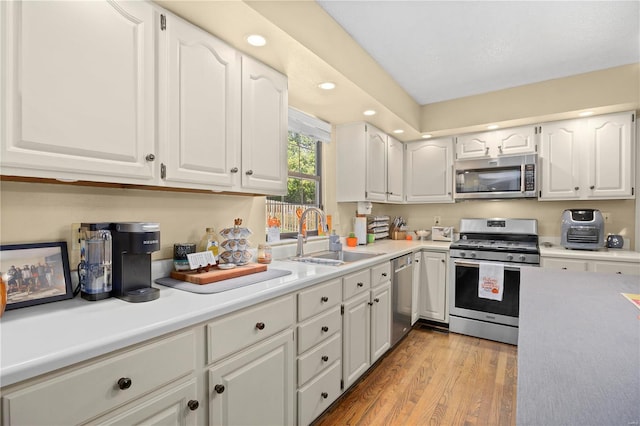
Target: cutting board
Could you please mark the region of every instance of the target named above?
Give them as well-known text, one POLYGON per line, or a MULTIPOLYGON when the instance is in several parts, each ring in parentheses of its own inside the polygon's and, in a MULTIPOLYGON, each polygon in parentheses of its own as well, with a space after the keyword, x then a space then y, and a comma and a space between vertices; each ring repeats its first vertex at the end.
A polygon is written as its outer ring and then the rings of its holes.
POLYGON ((221 270, 216 267, 208 272, 203 272, 199 273, 195 272, 185 272, 171 271, 171 278, 200 285, 206 284, 255 273, 267 271, 267 264, 261 264, 251 263, 243 266, 237 266, 233 269, 221 270))

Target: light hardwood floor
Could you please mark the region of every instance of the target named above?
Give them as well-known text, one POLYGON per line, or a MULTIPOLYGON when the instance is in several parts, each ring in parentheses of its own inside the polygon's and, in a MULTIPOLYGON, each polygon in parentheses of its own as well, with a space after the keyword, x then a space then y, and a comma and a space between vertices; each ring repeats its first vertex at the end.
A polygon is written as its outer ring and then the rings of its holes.
POLYGON ((515 425, 517 370, 517 347, 472 337, 436 331, 417 326, 359 382, 346 393, 341 400, 315 421, 313 426, 348 425, 515 425))

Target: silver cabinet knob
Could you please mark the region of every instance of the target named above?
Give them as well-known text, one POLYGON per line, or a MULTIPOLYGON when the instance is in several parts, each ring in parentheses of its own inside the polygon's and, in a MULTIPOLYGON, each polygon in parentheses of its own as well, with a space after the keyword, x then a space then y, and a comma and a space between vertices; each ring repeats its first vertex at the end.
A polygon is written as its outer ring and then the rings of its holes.
POLYGON ((579 187, 577 186, 573 188, 575 189, 573 190, 578 191, 579 189, 579 187))
POLYGON ((234 167, 229 171, 232 173, 237 173, 239 171, 238 167, 234 167))
POLYGON ((147 162, 148 161, 151 162, 155 160, 155 155, 151 153, 149 154, 147 154, 145 158, 147 162))
POLYGON ((247 176, 248 174, 249 176, 253 174, 253 170, 248 170, 245 172, 247 176))

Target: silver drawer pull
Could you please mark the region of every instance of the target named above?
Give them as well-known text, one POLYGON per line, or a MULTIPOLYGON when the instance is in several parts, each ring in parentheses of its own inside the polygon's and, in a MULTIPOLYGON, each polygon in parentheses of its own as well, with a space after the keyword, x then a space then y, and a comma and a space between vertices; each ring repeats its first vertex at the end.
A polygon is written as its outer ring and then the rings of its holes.
POLYGON ((328 302, 329 298, 326 296, 322 296, 321 298, 321 302, 328 302))
POLYGON ((256 323, 255 328, 259 330, 263 330, 265 327, 265 323, 261 322, 257 322, 259 323, 256 323))

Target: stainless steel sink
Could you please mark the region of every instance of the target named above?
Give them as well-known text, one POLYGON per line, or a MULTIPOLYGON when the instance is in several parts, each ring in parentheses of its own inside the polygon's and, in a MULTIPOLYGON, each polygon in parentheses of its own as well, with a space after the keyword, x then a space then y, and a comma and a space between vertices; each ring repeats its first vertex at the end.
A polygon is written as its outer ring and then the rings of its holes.
POLYGON ((367 253, 347 251, 338 252, 326 251, 313 253, 300 257, 292 257, 290 260, 301 262, 338 266, 345 264, 367 259, 384 254, 385 253, 367 253))

